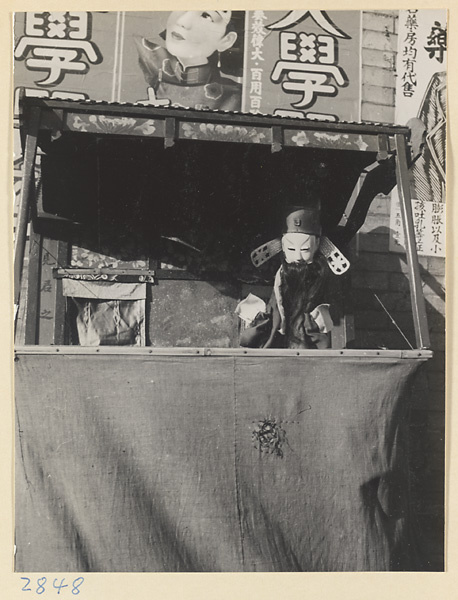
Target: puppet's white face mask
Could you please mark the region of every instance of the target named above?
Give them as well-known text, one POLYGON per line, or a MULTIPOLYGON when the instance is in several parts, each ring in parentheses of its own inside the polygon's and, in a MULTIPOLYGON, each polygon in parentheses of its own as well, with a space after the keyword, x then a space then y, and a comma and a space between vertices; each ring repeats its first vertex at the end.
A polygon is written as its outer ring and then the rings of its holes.
POLYGON ((285 260, 288 264, 304 262, 307 263, 311 263, 319 247, 320 238, 316 235, 312 235, 296 232, 298 233, 287 233, 282 236, 282 249, 284 254, 285 260))

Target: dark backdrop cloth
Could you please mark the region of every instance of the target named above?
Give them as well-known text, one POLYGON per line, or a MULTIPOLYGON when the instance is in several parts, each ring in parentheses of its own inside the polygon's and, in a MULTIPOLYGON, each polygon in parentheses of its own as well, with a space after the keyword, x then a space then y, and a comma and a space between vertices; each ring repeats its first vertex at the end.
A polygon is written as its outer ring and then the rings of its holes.
POLYGON ((16 571, 47 571, 166 571, 319 571, 416 570, 415 545, 409 508, 405 436, 412 379, 421 361, 412 359, 299 357, 224 357, 117 355, 19 354, 16 366, 17 461, 16 466, 16 571))

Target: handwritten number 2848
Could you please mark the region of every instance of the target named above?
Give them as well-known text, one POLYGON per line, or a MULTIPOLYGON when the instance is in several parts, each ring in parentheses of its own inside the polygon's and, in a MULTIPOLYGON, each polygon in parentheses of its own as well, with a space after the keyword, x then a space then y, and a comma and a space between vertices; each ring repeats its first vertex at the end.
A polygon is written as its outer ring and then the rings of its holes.
MULTIPOLYGON (((35 590, 35 594, 39 595, 43 594, 46 590, 47 577, 41 577, 36 580, 37 586, 35 590)), ((74 579, 71 585, 71 591, 73 595, 78 595, 80 592, 80 587, 84 581, 84 577, 79 577, 74 579)), ((62 578, 59 584, 58 579, 54 579, 52 587, 56 590, 59 596, 61 592, 64 588, 70 587, 70 584, 65 584, 65 578, 62 578)), ((21 591, 33 591, 31 587, 30 588, 31 579, 27 577, 21 577, 21 579, 26 581, 21 591)))

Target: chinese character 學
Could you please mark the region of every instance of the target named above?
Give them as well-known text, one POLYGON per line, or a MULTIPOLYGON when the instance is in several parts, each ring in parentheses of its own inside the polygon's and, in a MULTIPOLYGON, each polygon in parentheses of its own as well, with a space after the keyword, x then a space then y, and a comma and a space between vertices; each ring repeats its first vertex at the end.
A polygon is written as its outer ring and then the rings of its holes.
POLYGON ((347 86, 348 82, 346 75, 342 68, 336 65, 337 57, 336 40, 331 36, 289 32, 280 32, 280 59, 275 65, 271 75, 271 80, 276 83, 281 83, 283 90, 288 93, 302 94, 302 98, 291 106, 299 108, 306 108, 314 104, 318 95, 336 96, 337 92, 336 84, 341 87, 347 86))
POLYGON ((267 26, 267 29, 276 30, 283 30, 299 24, 307 18, 310 17, 315 21, 315 23, 325 31, 337 37, 346 38, 351 37, 336 27, 325 11, 319 10, 294 10, 289 12, 278 21, 267 26))
POLYGON ((31 37, 62 38, 86 40, 90 38, 90 32, 89 13, 85 12, 44 12, 38 13, 26 12, 25 35, 31 37))
POLYGON ((46 78, 35 83, 41 86, 57 85, 62 81, 66 73, 86 73, 90 65, 83 59, 84 55, 89 62, 95 64, 102 60, 98 49, 93 42, 89 41, 91 31, 90 31, 89 12, 42 12, 39 13, 26 13, 25 36, 21 37, 16 47, 14 54, 16 59, 25 61, 26 67, 31 70, 44 71, 49 73, 46 78))
POLYGON ((446 29, 441 26, 440 22, 436 21, 433 26, 430 34, 427 39, 427 46, 425 46, 425 50, 429 53, 429 59, 434 58, 440 63, 442 63, 444 58, 444 54, 446 50, 447 42, 447 36, 446 29))

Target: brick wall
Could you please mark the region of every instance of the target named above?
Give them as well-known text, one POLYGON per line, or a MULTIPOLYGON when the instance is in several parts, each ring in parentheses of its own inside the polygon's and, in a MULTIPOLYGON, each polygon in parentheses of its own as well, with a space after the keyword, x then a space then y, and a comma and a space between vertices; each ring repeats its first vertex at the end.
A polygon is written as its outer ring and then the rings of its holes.
MULTIPOLYGON (((444 469, 445 392, 444 387, 445 357, 445 260, 433 257, 420 257, 420 264, 434 358, 424 368, 415 385, 410 431, 412 488, 413 503, 417 516, 420 547, 424 570, 443 570, 444 469)), ((393 342, 399 347, 408 347, 374 296, 374 291, 410 340, 414 340, 405 262, 400 254, 388 253, 390 198, 380 195, 373 202, 366 222, 355 243, 353 261, 355 272, 352 282, 355 314, 359 313, 356 325, 359 344, 368 346, 372 344, 390 347, 393 342)), ((377 11, 363 12, 362 53, 362 120, 374 122, 394 123, 395 72, 397 43, 397 11, 377 11)))

